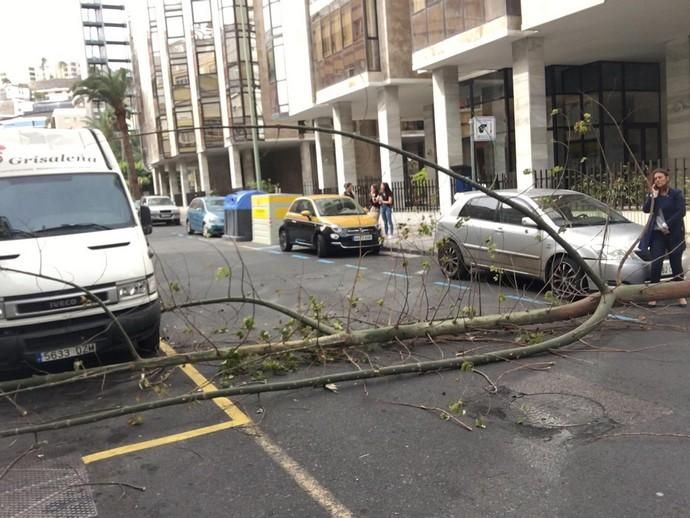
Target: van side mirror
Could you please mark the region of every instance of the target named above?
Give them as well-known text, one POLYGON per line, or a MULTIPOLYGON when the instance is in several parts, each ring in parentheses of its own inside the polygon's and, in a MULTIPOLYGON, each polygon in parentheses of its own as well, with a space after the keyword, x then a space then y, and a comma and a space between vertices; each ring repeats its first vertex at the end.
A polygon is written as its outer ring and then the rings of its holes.
POLYGON ((148 235, 152 233, 152 222, 150 208, 144 205, 140 207, 140 221, 144 234, 148 235))
POLYGON ((525 216, 526 217, 522 217, 521 222, 522 226, 537 228, 538 227, 537 223, 530 218, 525 216))

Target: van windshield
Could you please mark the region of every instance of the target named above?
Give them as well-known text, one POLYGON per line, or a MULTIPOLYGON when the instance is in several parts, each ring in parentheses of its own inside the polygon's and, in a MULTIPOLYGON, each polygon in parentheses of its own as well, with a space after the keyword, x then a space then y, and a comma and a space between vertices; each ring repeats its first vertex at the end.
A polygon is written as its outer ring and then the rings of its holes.
POLYGON ((119 176, 111 173, 83 173, 79 174, 62 174, 0 178, 0 240, 22 239, 40 236, 50 236, 129 227, 136 225, 130 205, 119 176))

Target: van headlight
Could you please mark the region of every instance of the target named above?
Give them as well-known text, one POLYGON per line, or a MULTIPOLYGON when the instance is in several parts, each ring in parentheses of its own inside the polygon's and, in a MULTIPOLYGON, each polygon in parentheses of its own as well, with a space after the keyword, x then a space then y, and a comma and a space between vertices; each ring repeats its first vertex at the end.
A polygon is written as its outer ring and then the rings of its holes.
POLYGON ((4 302, 0 302, 0 320, 4 320, 5 318, 5 313, 4 302))
POLYGON ((148 279, 141 279, 143 280, 134 281, 120 284, 117 288, 118 292, 118 300, 125 300, 130 298, 142 296, 147 294, 148 279))
POLYGON ((147 285, 148 294, 151 295, 155 294, 157 291, 157 282, 155 276, 156 275, 152 275, 148 277, 147 277, 146 281, 147 285))

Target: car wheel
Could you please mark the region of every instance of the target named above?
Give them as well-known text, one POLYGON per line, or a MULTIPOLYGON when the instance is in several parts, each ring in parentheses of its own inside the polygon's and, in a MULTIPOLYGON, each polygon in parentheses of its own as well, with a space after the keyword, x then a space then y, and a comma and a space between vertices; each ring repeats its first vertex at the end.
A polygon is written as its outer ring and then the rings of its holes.
POLYGON ((158 354, 160 347, 160 336, 159 329, 160 328, 156 327, 153 333, 144 339, 140 340, 136 342, 135 347, 138 353, 144 358, 156 356, 158 354))
POLYGON ((189 235, 195 234, 191 226, 191 224, 189 220, 187 220, 186 223, 186 230, 189 235))
POLYGON ((560 299, 565 300, 569 300, 580 297, 586 294, 586 281, 584 273, 579 266, 572 258, 565 256, 558 256, 552 260, 550 268, 549 281, 553 294, 560 299))
POLYGON ((461 252, 457 244, 453 241, 449 239, 444 239, 438 250, 438 261, 442 272, 448 279, 459 279, 466 271, 466 267, 463 261, 461 252))
POLYGON ((319 258, 327 257, 328 253, 328 248, 329 246, 324 235, 319 234, 316 239, 316 253, 319 258))
POLYGON ((282 228, 279 233, 279 239, 280 249, 285 252, 288 252, 292 250, 292 245, 289 240, 288 231, 282 228))

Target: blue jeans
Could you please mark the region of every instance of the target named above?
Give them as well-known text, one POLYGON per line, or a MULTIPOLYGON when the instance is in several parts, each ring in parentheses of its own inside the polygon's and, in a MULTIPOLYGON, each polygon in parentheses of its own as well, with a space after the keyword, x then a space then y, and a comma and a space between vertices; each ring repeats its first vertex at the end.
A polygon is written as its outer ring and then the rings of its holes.
POLYGON ((384 224, 385 235, 394 234, 394 228, 392 220, 392 210, 390 206, 386 205, 382 205, 380 209, 381 216, 383 220, 384 224))
POLYGON ((650 282, 655 283, 660 282, 663 260, 668 252, 668 257, 674 278, 674 280, 683 280, 683 275, 682 256, 683 250, 674 243, 670 236, 664 234, 660 231, 654 229, 651 239, 650 253, 653 261, 651 267, 650 278, 650 282))

